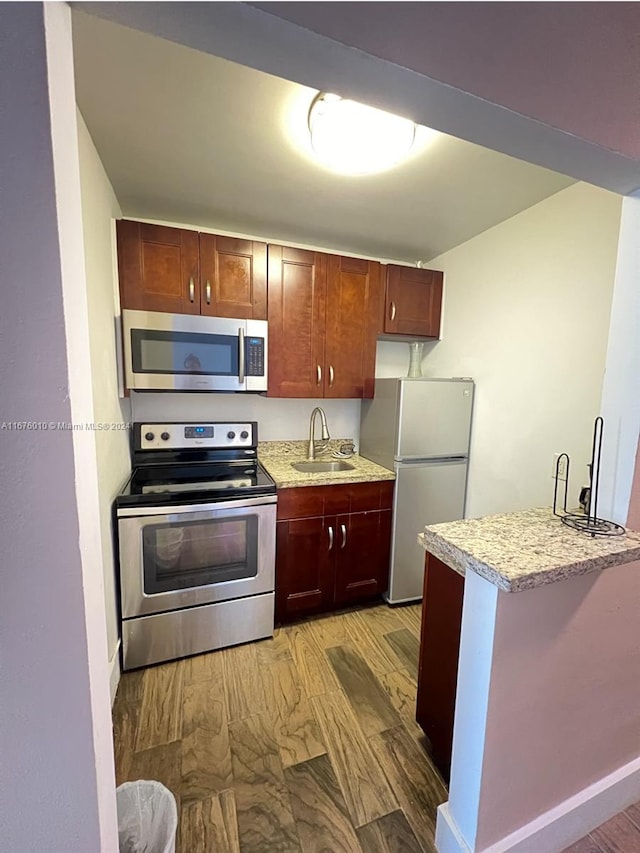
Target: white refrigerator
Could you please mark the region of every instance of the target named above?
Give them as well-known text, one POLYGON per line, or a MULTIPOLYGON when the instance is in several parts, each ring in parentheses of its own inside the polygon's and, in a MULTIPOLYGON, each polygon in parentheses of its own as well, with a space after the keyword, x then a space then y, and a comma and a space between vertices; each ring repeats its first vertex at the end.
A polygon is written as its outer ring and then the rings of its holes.
POLYGON ((396 473, 394 497, 389 588, 386 597, 389 604, 398 604, 422 598, 425 553, 416 540, 425 525, 456 520, 464 517, 474 384, 471 379, 382 378, 376 380, 374 399, 363 401, 361 415, 360 450, 361 455, 396 473))

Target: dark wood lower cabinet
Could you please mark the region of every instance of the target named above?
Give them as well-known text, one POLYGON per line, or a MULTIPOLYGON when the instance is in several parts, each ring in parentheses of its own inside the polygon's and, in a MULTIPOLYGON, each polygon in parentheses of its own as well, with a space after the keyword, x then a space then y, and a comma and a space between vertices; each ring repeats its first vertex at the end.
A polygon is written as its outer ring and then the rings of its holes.
POLYGON ((432 743, 432 759, 448 783, 450 773, 453 732, 463 600, 464 578, 431 554, 426 554, 420 652, 417 699, 416 719, 432 743))
POLYGON ((380 597, 387 587, 389 566, 393 481, 287 489, 279 492, 276 544, 276 621, 283 622, 380 597))

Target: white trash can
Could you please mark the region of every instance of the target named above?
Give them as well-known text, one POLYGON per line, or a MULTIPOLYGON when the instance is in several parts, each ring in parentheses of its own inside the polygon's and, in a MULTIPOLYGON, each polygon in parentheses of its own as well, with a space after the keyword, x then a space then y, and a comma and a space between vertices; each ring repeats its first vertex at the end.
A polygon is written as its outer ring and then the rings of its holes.
POLYGON ((174 795, 158 781, 139 780, 121 784, 116 790, 118 819, 119 849, 120 853, 175 853, 175 843, 177 827, 177 810, 174 795))

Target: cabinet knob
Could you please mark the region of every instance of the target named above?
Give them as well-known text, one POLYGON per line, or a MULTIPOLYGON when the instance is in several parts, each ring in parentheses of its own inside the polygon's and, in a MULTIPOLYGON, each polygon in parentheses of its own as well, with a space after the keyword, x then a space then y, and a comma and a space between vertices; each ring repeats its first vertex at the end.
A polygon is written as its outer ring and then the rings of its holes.
POLYGON ((193 277, 191 277, 189 281, 189 298, 192 303, 195 301, 195 286, 193 277))
POLYGON ((391 300, 390 307, 390 319, 392 322, 395 318, 396 314, 396 307, 395 303, 391 300))

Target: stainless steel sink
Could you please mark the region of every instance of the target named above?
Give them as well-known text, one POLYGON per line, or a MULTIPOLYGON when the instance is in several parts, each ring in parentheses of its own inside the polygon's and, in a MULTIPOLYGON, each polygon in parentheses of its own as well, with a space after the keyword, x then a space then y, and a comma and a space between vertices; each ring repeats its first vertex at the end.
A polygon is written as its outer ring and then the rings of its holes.
POLYGON ((337 472, 341 471, 354 470, 354 466, 342 460, 330 461, 320 461, 305 461, 296 463, 292 463, 292 467, 299 472, 310 473, 314 473, 337 472))

